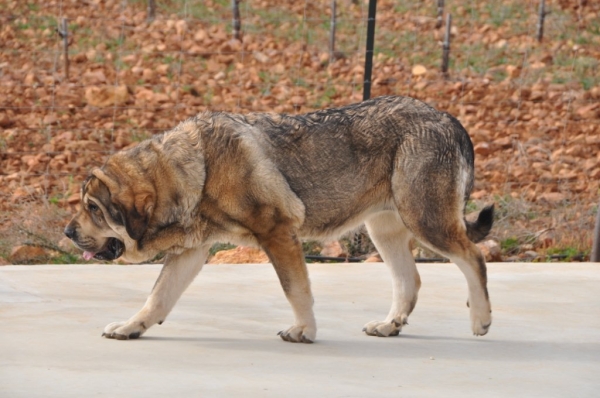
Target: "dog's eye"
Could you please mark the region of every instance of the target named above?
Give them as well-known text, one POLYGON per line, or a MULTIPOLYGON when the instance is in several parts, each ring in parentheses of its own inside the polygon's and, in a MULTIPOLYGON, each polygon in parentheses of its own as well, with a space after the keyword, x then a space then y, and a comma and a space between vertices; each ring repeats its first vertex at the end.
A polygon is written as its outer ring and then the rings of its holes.
POLYGON ((92 202, 88 202, 88 210, 91 212, 95 212, 99 210, 99 207, 95 204, 92 202))

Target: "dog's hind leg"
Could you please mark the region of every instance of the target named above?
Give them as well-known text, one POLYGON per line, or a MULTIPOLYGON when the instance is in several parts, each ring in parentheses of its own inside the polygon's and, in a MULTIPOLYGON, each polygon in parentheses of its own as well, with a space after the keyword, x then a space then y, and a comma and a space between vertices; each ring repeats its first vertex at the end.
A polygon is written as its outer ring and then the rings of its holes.
POLYGON ((400 218, 398 212, 389 211, 376 214, 365 223, 371 238, 391 272, 393 280, 392 284, 393 296, 391 308, 387 317, 384 321, 373 321, 366 324, 363 330, 368 335, 383 337, 398 335, 403 325, 408 323, 407 318, 415 307, 421 282, 409 245, 412 235, 400 218))
POLYGON ((479 249, 474 243, 467 239, 463 239, 463 244, 458 247, 450 253, 446 254, 449 259, 456 264, 466 277, 469 290, 469 295, 468 304, 470 308, 471 327, 474 335, 479 336, 486 335, 492 322, 491 307, 487 286, 487 271, 484 257, 479 249))
POLYGON ((316 336, 316 323, 313 310, 313 304, 314 300, 312 295, 309 278, 301 243, 297 237, 294 229, 282 224, 273 229, 267 236, 259 236, 259 242, 267 254, 274 267, 286 296, 293 310, 295 318, 295 324, 288 329, 278 333, 283 340, 291 342, 314 343, 316 336))
POLYGON ((128 320, 124 322, 115 322, 106 326, 103 333, 104 337, 124 340, 138 338, 155 323, 161 324, 166 318, 184 291, 190 284, 203 267, 208 254, 208 247, 193 248, 179 255, 168 255, 160 274, 151 293, 142 309, 128 320))
POLYGON ((451 196, 429 196, 440 198, 440 203, 427 203, 422 200, 413 200, 408 195, 398 201, 401 207, 400 212, 405 224, 419 241, 429 248, 448 258, 457 265, 464 275, 467 281, 469 293, 470 313, 472 330, 474 335, 486 335, 492 322, 491 309, 487 287, 487 274, 485 260, 480 250, 469 238, 467 234, 467 228, 463 217, 461 203, 456 199, 453 204, 451 196))
POLYGON ((492 322, 491 307, 487 286, 487 271, 484 257, 478 247, 472 242, 468 238, 464 229, 458 229, 450 236, 443 234, 452 240, 448 246, 442 248, 433 244, 432 242, 440 239, 433 239, 426 234, 422 234, 418 238, 422 243, 437 252, 448 258, 457 265, 466 278, 469 292, 468 297, 468 304, 470 308, 471 327, 474 335, 479 336, 484 335, 488 332, 492 322))

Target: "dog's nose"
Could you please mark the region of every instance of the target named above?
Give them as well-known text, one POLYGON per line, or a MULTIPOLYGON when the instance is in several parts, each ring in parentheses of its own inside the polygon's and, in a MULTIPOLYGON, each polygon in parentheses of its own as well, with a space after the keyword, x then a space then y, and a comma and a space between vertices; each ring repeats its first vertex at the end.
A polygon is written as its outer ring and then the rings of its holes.
POLYGON ((72 240, 75 238, 76 232, 75 228, 70 225, 69 225, 65 228, 64 232, 67 237, 72 240))

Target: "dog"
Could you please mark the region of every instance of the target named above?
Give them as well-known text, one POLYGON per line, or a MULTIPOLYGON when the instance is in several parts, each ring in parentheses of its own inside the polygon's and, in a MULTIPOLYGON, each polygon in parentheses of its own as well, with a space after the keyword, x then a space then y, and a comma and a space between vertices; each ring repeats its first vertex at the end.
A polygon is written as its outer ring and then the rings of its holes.
POLYGON ((469 135, 456 118, 409 97, 385 96, 350 105, 298 115, 252 113, 245 115, 207 111, 183 121, 173 129, 110 156, 102 168, 94 169, 82 185, 80 209, 64 231, 83 252, 84 259, 112 260, 120 257, 129 262, 144 262, 165 253, 164 266, 144 307, 127 321, 107 324, 102 336, 117 339, 137 339, 156 323, 162 324, 180 296, 205 264, 211 246, 217 242, 257 246, 265 251, 273 265, 296 319, 292 326, 278 333, 284 341, 314 343, 317 330, 313 309, 313 298, 300 239, 325 239, 339 236, 364 224, 372 240, 393 277, 393 303, 385 320, 368 322, 362 330, 368 335, 384 337, 398 335, 416 304, 421 281, 409 245, 412 238, 456 263, 467 279, 472 334, 485 336, 491 324, 491 308, 488 294, 485 259, 475 243, 487 236, 493 224, 493 204, 484 208, 472 222, 465 219, 464 210, 474 184, 474 151, 469 135))

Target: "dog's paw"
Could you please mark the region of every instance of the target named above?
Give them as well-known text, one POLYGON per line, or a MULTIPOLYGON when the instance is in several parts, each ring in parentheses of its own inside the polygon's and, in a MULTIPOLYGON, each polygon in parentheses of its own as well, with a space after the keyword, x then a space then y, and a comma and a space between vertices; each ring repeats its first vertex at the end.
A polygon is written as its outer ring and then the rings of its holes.
POLYGON ((145 332, 146 328, 143 323, 117 322, 113 322, 105 327, 102 336, 111 339, 125 340, 132 339, 137 339, 145 332))
POLYGON ((305 326, 293 326, 288 329, 284 331, 281 331, 277 334, 285 341, 297 343, 302 343, 311 344, 315 341, 316 335, 316 329, 305 326))
POLYGON ((491 309, 489 303, 480 303, 474 302, 481 305, 475 305, 470 299, 468 302, 470 310, 470 314, 471 324, 472 331, 475 336, 482 336, 488 333, 490 327, 492 322, 492 318, 491 309))
POLYGON ((491 315, 482 319, 483 318, 475 317, 472 320, 472 330, 474 335, 477 336, 482 336, 488 333, 490 327, 492 322, 491 317, 491 315))
POLYGON ((390 322, 386 321, 372 321, 368 323, 364 326, 363 331, 368 335, 372 336, 383 337, 398 336, 401 330, 402 326, 402 322, 398 324, 394 319, 390 322))

